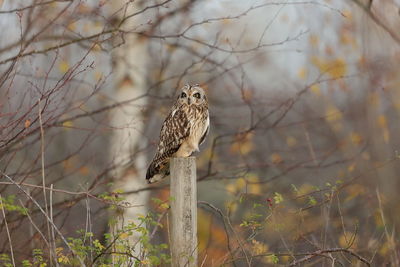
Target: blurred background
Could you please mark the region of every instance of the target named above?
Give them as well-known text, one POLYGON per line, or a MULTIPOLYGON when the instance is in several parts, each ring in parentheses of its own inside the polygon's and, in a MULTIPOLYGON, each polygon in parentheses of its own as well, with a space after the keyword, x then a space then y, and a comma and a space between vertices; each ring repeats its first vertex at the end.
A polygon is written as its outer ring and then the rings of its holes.
POLYGON ((399 166, 400 132, 400 2, 396 0, 247 1, 227 0, 188 1, 184 0, 144 1, 44 0, 22 1, 0 0, 0 263, 5 266, 124 266, 168 266, 170 261, 168 236, 169 180, 147 186, 144 176, 147 166, 155 152, 161 125, 175 99, 176 92, 186 83, 200 84, 207 92, 210 108, 211 128, 209 136, 197 154, 199 266, 364 266, 399 266, 400 188, 399 166))

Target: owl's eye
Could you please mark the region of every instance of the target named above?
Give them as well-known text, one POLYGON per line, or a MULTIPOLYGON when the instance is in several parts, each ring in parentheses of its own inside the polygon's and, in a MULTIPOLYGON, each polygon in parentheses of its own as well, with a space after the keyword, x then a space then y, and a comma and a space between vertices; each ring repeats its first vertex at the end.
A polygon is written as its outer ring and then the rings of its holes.
POLYGON ((201 98, 201 97, 200 93, 195 93, 193 96, 199 99, 201 98))
POLYGON ((181 98, 183 98, 187 97, 186 93, 182 92, 181 94, 181 98))

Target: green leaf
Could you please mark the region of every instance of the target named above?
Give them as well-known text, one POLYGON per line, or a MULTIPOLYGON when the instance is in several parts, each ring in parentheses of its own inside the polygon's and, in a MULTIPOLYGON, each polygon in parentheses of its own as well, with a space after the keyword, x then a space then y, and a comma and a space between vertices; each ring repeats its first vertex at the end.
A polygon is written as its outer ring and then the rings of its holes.
POLYGON ((282 200, 284 200, 282 195, 280 193, 276 192, 274 194, 274 198, 273 196, 275 203, 275 204, 279 204, 280 203, 284 201, 282 200))
POLYGON ((312 196, 310 196, 309 195, 308 200, 309 205, 313 206, 317 204, 317 203, 316 199, 312 196))
POLYGON ((273 254, 270 256, 271 258, 272 263, 276 264, 279 263, 279 258, 274 254, 273 254))

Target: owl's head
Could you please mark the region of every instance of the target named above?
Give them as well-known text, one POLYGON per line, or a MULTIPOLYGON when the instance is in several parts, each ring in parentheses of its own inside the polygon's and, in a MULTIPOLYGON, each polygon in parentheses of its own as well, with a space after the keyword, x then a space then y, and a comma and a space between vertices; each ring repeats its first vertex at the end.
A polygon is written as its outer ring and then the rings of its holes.
POLYGON ((200 105, 208 102, 204 91, 199 85, 192 85, 186 84, 180 91, 179 95, 178 96, 178 100, 177 100, 179 104, 196 105, 200 105))

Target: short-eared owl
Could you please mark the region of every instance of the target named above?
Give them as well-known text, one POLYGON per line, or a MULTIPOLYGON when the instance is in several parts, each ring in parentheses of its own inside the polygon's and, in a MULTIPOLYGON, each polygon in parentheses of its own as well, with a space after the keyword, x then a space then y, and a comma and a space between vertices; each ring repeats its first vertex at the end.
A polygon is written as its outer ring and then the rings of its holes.
POLYGON ((197 85, 185 85, 180 91, 178 98, 164 122, 161 129, 159 142, 157 151, 147 171, 146 178, 149 183, 156 182, 169 175, 169 161, 171 157, 189 157, 195 151, 199 151, 199 145, 203 143, 209 131, 209 115, 207 99, 203 89, 197 85))

